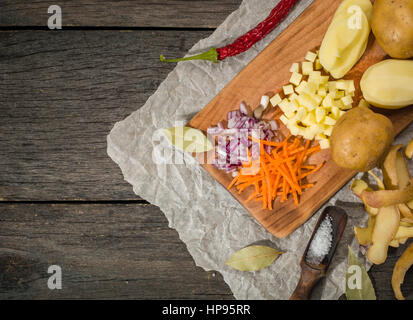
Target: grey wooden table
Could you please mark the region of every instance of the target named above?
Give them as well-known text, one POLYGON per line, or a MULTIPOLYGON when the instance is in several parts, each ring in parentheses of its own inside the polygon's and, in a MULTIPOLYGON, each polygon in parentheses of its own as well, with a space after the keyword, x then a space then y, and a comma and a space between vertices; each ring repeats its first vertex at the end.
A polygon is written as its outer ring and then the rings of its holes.
MULTIPOLYGON (((51 4, 61 5, 63 16, 63 31, 50 31, 46 29, 50 1, 2 0, 0 4, 0 273, 0 299, 122 298, 127 299, 233 299, 233 295, 219 273, 204 271, 196 266, 176 232, 168 227, 167 220, 157 207, 149 204, 134 194, 130 185, 123 180, 120 170, 106 154, 106 137, 113 125, 141 106, 173 68, 173 64, 159 64, 159 53, 166 53, 170 56, 182 56, 198 40, 207 36, 240 4, 241 0, 140 0, 110 1, 89 0, 55 1, 51 4), (63 273, 63 290, 50 290, 47 286, 49 265, 60 265, 63 273)), ((385 265, 373 268, 370 273, 380 299, 393 299, 390 281, 393 266, 401 250, 393 250, 385 265)), ((410 273, 403 287, 405 293, 413 288, 413 277, 410 273)))

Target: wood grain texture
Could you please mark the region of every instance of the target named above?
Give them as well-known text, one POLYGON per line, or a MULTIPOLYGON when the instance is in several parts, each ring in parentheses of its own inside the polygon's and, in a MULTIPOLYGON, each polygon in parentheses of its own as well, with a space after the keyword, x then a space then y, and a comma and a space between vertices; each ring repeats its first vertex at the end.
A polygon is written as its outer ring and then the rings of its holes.
POLYGON ((6 201, 103 200, 134 200, 139 199, 133 192, 131 186, 124 181, 120 169, 107 155, 106 136, 116 122, 121 120, 143 105, 175 65, 159 63, 159 55, 166 52, 172 56, 182 56, 198 39, 208 36, 209 32, 201 31, 183 32, 175 31, 72 31, 58 32, 34 31, 0 32, 0 133, 0 200, 6 201))
POLYGON ((150 205, 120 204, 90 204, 86 205, 70 204, 28 204, 8 205, 0 204, 0 299, 178 299, 233 299, 233 295, 218 272, 206 272, 200 268, 196 267, 190 255, 175 230, 170 229, 164 215, 157 207, 150 205), (62 290, 49 290, 47 286, 48 267, 54 264, 62 268, 62 290))
MULTIPOLYGON (((288 83, 290 76, 289 68, 293 62, 303 61, 307 51, 316 49, 320 45, 334 13, 341 1, 331 1, 317 0, 306 10, 279 36, 229 83, 208 105, 189 122, 190 126, 206 131, 208 127, 215 126, 218 122, 225 120, 228 112, 237 108, 240 102, 244 101, 253 109, 258 106, 262 95, 270 92, 275 93, 282 91, 282 86, 288 83)), ((284 238, 300 226, 348 181, 354 176, 355 172, 338 167, 333 161, 329 150, 324 150, 309 158, 308 163, 317 164, 324 162, 323 168, 308 178, 308 183, 315 183, 315 187, 305 190, 300 198, 300 205, 296 208, 291 197, 287 202, 282 203, 278 200, 274 201, 273 210, 262 210, 259 202, 245 202, 251 193, 247 192, 240 194, 233 187, 230 191, 251 214, 270 232, 277 237, 284 238)), ((357 65, 344 78, 355 80, 356 90, 354 103, 356 106, 361 96, 359 81, 365 70, 371 65, 383 59, 386 55, 371 36, 366 52, 357 65)), ((385 113, 392 121, 397 134, 413 120, 413 107, 385 113)), ((217 169, 213 165, 203 164, 204 168, 216 179, 225 186, 229 185, 233 177, 217 169)), ((278 108, 274 109, 264 117, 270 119, 281 115, 278 108)), ((284 133, 289 132, 281 123, 284 133)))
POLYGON ((63 28, 69 26, 118 27, 161 27, 184 28, 215 28, 233 11, 237 9, 242 0, 194 0, 190 1, 182 0, 124 0, 120 1, 112 0, 90 0, 52 1, 40 0, 36 1, 18 0, 1 0, 0 5, 0 26, 46 26, 49 17, 48 8, 51 4, 61 6, 63 28))
MULTIPOLYGON (((118 204, 0 204, 0 299, 233 299, 232 293, 218 272, 206 272, 196 267, 184 244, 180 241, 176 232, 168 227, 166 219, 161 211, 153 205, 118 204), (48 274, 47 269, 52 263, 62 267, 63 279, 63 289, 51 291, 47 287, 48 274)), ((369 273, 374 285, 378 299, 394 299, 391 283, 392 271, 396 260, 411 241, 398 249, 390 248, 389 256, 384 264, 373 267, 369 273)), ((407 299, 413 299, 413 272, 408 271, 402 289, 407 299)))

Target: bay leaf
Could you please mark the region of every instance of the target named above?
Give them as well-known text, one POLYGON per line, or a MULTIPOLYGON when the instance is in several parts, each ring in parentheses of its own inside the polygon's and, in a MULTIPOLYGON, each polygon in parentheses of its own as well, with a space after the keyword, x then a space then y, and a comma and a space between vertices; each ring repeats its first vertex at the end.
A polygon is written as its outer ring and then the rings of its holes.
POLYGON ((164 129, 163 131, 168 140, 176 147, 184 151, 192 153, 197 153, 210 151, 213 147, 212 143, 208 139, 203 132, 197 129, 189 127, 173 127, 168 129, 164 129))
POLYGON ((348 248, 348 264, 346 276, 346 294, 347 300, 376 300, 375 290, 365 268, 360 262, 357 257, 353 252, 349 246, 348 248))
POLYGON ((273 248, 267 246, 257 245, 252 245, 239 250, 234 253, 228 260, 226 264, 235 269, 241 271, 257 271, 267 267, 273 263, 283 252, 281 252, 273 248))

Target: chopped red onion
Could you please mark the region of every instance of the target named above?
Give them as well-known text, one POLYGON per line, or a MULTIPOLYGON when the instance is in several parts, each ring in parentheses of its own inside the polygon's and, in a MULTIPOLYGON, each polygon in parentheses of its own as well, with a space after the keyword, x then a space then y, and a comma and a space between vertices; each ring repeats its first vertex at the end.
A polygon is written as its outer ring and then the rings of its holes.
MULTIPOLYGON (((218 145, 216 151, 218 156, 214 161, 214 165, 219 169, 228 172, 235 172, 242 164, 242 162, 248 161, 247 148, 252 156, 259 155, 259 144, 252 141, 248 137, 252 135, 260 139, 270 141, 275 140, 280 141, 280 136, 279 132, 274 132, 279 128, 275 121, 266 122, 247 115, 246 105, 242 102, 238 110, 228 112, 227 117, 228 122, 226 130, 220 121, 216 127, 208 128, 208 135, 218 136, 218 145)), ((264 147, 269 154, 273 147, 266 145, 264 147)))

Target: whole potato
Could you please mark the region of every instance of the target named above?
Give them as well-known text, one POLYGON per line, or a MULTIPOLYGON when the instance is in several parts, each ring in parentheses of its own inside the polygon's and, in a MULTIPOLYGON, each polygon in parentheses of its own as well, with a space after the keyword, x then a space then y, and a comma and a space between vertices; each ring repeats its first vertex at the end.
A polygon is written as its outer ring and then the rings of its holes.
POLYGON ((405 59, 413 57, 413 0, 376 0, 373 7, 371 26, 374 34, 381 47, 393 58, 405 59))
POLYGON ((334 162, 341 167, 364 172, 372 169, 381 164, 381 163, 391 146, 394 139, 394 135, 393 126, 390 120, 385 116, 375 113, 366 107, 356 107, 345 113, 337 122, 333 130, 331 137, 331 151, 334 162))

